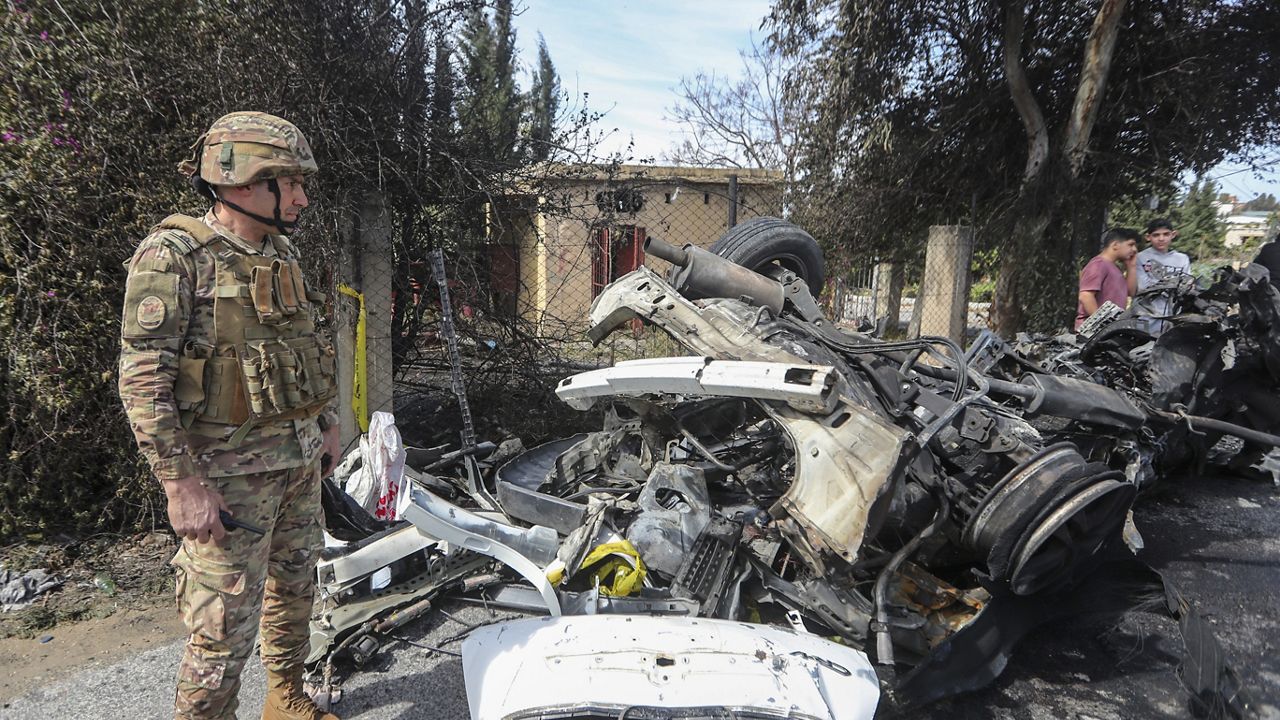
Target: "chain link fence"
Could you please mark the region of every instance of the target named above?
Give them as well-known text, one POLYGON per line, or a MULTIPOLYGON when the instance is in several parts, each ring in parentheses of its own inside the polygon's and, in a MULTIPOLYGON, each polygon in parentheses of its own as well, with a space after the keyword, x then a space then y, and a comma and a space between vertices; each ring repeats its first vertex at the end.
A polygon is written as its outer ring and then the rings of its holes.
MULTIPOLYGON (((444 282, 425 262, 400 259, 387 212, 372 201, 353 221, 351 251, 341 272, 349 289, 339 305, 339 353, 363 359, 351 365, 346 383, 356 397, 347 436, 357 433, 359 414, 393 409, 414 445, 456 444, 464 418, 452 381, 448 336, 442 330, 441 291, 448 293, 454 319, 458 362, 479 438, 521 437, 527 445, 595 421, 569 410, 554 397, 554 387, 567 375, 629 359, 684 353, 666 335, 637 321, 593 346, 586 337, 592 302, 608 284, 643 265, 665 275, 670 265, 643 252, 646 238, 709 247, 737 223, 783 213, 783 182, 778 173, 640 166, 615 166, 544 179, 536 192, 491 197, 486 205, 484 241, 445 248, 444 282)), ((831 271, 821 302, 837 324, 883 337, 946 336, 962 342, 990 324, 989 280, 974 253, 973 230, 962 226, 931 227, 923 255, 915 262, 884 262, 868 257, 831 271)))
MULTIPOLYGON (((778 172, 616 165, 598 169, 568 170, 560 177, 543 178, 536 193, 514 193, 488 199, 483 242, 445 247, 445 289, 449 293, 464 384, 479 438, 520 437, 526 444, 562 434, 576 423, 592 423, 554 398, 554 386, 567 375, 633 358, 682 353, 666 336, 637 322, 594 347, 586 337, 592 302, 607 284, 644 265, 663 275, 670 265, 642 252, 647 237, 708 248, 732 226, 755 217, 782 215, 783 185, 778 172)), ((461 407, 451 385, 448 340, 441 332, 441 283, 425 263, 399 258, 387 212, 373 202, 351 223, 351 252, 338 271, 349 291, 339 302, 336 326, 340 358, 364 358, 349 365, 344 384, 357 397, 345 424, 348 439, 357 435, 361 411, 393 410, 410 443, 422 446, 457 443, 462 421, 461 407)))
POLYGON ((934 226, 923 254, 914 260, 884 261, 877 257, 855 257, 846 271, 837 273, 828 280, 827 303, 831 317, 843 326, 889 338, 916 337, 920 335, 944 335, 961 342, 991 326, 991 306, 994 284, 988 258, 974 253, 972 231, 963 226, 934 226))

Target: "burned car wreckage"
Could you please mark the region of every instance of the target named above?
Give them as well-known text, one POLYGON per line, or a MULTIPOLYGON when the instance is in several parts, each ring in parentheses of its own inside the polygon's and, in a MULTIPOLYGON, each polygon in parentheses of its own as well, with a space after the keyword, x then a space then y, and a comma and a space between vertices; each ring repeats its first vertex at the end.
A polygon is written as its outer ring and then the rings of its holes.
POLYGON ((1129 511, 1141 489, 1178 469, 1217 461, 1268 469, 1280 419, 1280 403, 1270 389, 1280 377, 1280 297, 1259 267, 1223 272, 1209 289, 1174 282, 1155 290, 1181 309, 1160 328, 1125 313, 1103 311, 1077 334, 1005 341, 985 332, 965 351, 945 337, 889 341, 835 327, 813 299, 822 286, 820 253, 808 234, 778 219, 759 219, 736 227, 709 250, 648 239, 644 250, 673 264, 667 279, 643 266, 603 289, 591 308, 589 338, 595 343, 637 318, 660 329, 686 351, 683 357, 635 360, 565 378, 556 394, 575 409, 602 411, 604 427, 497 460, 487 442, 454 451, 409 449, 409 499, 400 524, 377 523, 330 482, 325 487, 328 531, 348 544, 326 550, 318 569, 321 597, 313 624, 312 680, 336 695, 338 659, 365 660, 391 630, 427 611, 441 593, 468 593, 489 603, 547 615, 478 629, 462 645, 473 718, 681 717, 836 718, 869 718, 880 708, 906 708, 982 687, 999 675, 1015 642, 1037 624, 1075 612, 1120 610, 1151 599, 1180 622, 1187 648, 1181 675, 1199 709, 1232 717, 1248 713, 1248 699, 1192 606, 1126 547, 1140 541, 1129 511))

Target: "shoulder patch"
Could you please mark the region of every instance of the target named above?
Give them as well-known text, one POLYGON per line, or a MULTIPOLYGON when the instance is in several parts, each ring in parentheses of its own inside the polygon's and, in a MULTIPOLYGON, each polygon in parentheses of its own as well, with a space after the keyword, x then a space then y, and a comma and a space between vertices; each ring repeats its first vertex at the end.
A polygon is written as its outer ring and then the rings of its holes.
POLYGON ((136 318, 138 326, 145 330, 152 331, 156 330, 162 326, 168 314, 168 309, 163 298, 157 295, 149 295, 139 301, 136 312, 136 318))
POLYGON ((181 331, 178 300, 180 277, 175 273, 150 271, 135 272, 128 277, 125 295, 122 322, 122 337, 128 339, 177 337, 181 331))

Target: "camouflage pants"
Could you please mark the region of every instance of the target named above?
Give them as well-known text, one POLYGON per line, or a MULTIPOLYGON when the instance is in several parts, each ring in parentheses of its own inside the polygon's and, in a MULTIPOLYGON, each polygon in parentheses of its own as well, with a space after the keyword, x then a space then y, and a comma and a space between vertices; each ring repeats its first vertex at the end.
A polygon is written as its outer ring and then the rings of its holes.
POLYGON ((185 540, 171 563, 176 567, 176 592, 178 608, 190 635, 178 673, 175 709, 175 718, 235 718, 242 669, 253 648, 256 632, 260 630, 262 662, 272 672, 301 664, 307 655, 314 586, 314 567, 321 542, 320 519, 320 481, 318 462, 305 467, 258 474, 207 479, 206 484, 220 492, 235 518, 268 530, 264 537, 242 529, 230 530, 220 543, 185 540))

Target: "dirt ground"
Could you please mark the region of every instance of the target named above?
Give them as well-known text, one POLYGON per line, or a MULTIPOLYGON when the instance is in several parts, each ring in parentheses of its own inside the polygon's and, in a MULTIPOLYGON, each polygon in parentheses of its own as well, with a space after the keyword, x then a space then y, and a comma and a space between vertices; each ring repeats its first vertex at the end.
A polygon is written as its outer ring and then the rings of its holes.
POLYGON ((172 572, 167 563, 177 549, 172 535, 156 532, 127 537, 102 536, 75 544, 23 544, 0 549, 0 563, 14 571, 40 567, 62 579, 62 586, 43 595, 31 606, 0 614, 0 703, 22 693, 33 685, 45 683, 89 665, 109 663, 154 645, 179 639, 184 632, 172 605, 172 572))

